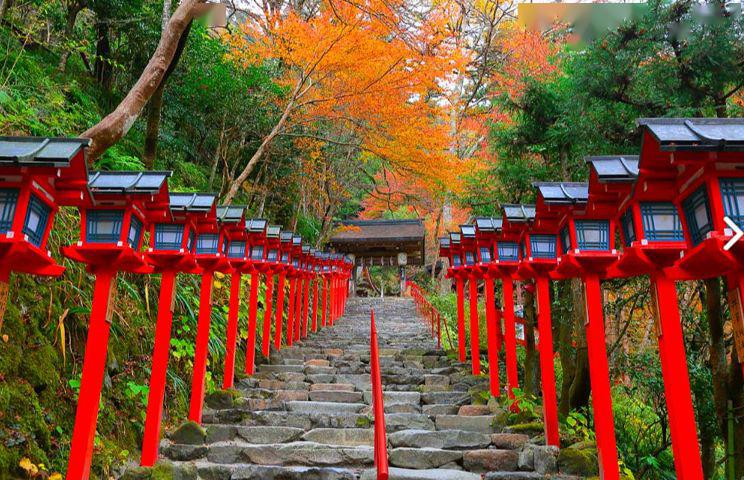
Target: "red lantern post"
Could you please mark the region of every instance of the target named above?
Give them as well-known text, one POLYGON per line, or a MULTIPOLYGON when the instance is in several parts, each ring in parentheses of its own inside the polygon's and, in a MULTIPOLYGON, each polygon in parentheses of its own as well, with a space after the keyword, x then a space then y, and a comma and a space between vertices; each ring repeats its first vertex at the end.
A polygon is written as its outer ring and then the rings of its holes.
POLYGON ((161 273, 161 281, 152 365, 142 449, 141 464, 145 466, 152 466, 157 461, 169 354, 173 311, 175 303, 175 286, 176 274, 180 272, 199 273, 193 252, 193 242, 198 221, 211 211, 214 195, 195 196, 191 194, 173 194, 169 199, 169 215, 167 219, 152 224, 150 231, 151 243, 145 254, 146 260, 156 273, 161 273))
POLYGON ((67 257, 86 264, 88 271, 94 274, 96 278, 87 340, 67 474, 68 479, 88 479, 90 467, 107 352, 112 312, 115 280, 118 272, 151 273, 152 269, 146 262, 141 252, 143 233, 148 223, 166 218, 168 202, 167 177, 171 174, 164 172, 95 172, 90 175, 88 186, 78 198, 81 215, 81 229, 80 240, 73 246, 63 247, 62 252, 67 257))
POLYGON ((466 361, 465 329, 464 296, 464 292, 465 270, 462 253, 462 237, 460 232, 452 232, 449 234, 450 240, 449 247, 450 263, 450 267, 447 274, 448 278, 454 278, 456 284, 457 306, 458 349, 458 359, 462 364, 466 361))
POLYGON ((615 437, 608 362, 607 357, 600 279, 607 276, 608 269, 617 261, 618 255, 614 243, 615 222, 612 215, 618 209, 616 204, 600 202, 589 202, 588 183, 558 183, 538 182, 538 207, 547 215, 561 215, 559 239, 562 253, 555 271, 557 278, 581 277, 584 287, 587 321, 585 325, 590 369, 590 377, 597 443, 602 478, 613 480, 619 479, 618 457, 615 437))
POLYGON ((536 210, 535 205, 502 205, 504 215, 503 222, 508 230, 520 231, 520 264, 516 274, 522 279, 535 279, 537 300, 538 344, 543 402, 544 425, 546 441, 549 445, 560 446, 552 332, 551 308, 549 274, 557 267, 557 242, 558 218, 545 214, 544 210, 536 210))

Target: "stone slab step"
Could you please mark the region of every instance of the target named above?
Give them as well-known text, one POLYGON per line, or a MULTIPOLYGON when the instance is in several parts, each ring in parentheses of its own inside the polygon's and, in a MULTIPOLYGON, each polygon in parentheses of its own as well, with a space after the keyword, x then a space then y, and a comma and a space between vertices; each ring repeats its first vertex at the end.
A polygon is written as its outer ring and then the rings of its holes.
POLYGON ((293 401, 285 403, 288 410, 293 412, 308 413, 342 414, 349 413, 358 413, 368 405, 361 403, 350 403, 313 401, 293 401))
POLYGON ((487 434, 496 433, 496 416, 470 416, 448 415, 439 415, 435 417, 436 430, 462 430, 474 432, 478 432, 487 434))
POLYGON ((312 391, 344 391, 351 392, 355 391, 354 385, 349 383, 319 383, 310 385, 309 389, 312 391))
POLYGON ((374 430, 370 428, 317 428, 309 431, 302 436, 302 440, 331 445, 356 446, 373 446, 374 430))
POLYGON ((413 469, 429 469, 438 468, 450 464, 455 464, 463 459, 463 451, 448 450, 433 448, 412 448, 402 447, 400 448, 394 448, 389 454, 389 464, 392 466, 413 469))
MULTIPOLYGON (((437 469, 421 470, 398 468, 393 467, 389 469, 389 480, 481 480, 481 475, 475 474, 454 469, 437 469)), ((375 469, 364 470, 360 480, 377 480, 377 474, 375 469)))
POLYGON ((350 391, 328 390, 312 390, 308 396, 309 400, 319 402, 351 403, 360 403, 364 401, 364 396, 362 392, 350 391))
MULTIPOLYGON (((408 404, 419 405, 421 401, 421 393, 413 391, 388 391, 383 391, 383 403, 387 406, 391 404, 408 404)), ((370 404, 372 403, 372 391, 364 391, 364 399, 365 403, 370 404)))
POLYGON ((327 466, 360 467, 370 465, 374 462, 374 451, 372 447, 364 446, 349 447, 334 445, 326 445, 313 442, 298 442, 258 445, 240 442, 222 442, 208 446, 207 460, 212 463, 224 464, 247 463, 262 465, 327 466))
POLYGON ((476 432, 457 430, 452 430, 434 431, 409 429, 396 432, 386 435, 390 446, 397 447, 426 448, 447 449, 479 449, 488 447, 491 443, 491 437, 486 434, 476 432))
POLYGON ((208 462, 197 462, 196 467, 199 478, 218 480, 332 480, 355 480, 359 477, 353 470, 340 468, 326 467, 274 466, 255 465, 242 463, 230 465, 216 464, 208 462))

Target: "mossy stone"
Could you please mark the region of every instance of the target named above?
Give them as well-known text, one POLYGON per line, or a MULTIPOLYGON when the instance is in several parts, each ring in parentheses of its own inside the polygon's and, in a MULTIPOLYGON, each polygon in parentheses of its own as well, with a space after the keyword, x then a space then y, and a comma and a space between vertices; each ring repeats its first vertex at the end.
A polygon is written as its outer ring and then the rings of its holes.
POLYGON ((583 448, 578 448, 575 444, 566 448, 561 449, 558 456, 558 466, 561 473, 578 475, 583 476, 589 476, 598 475, 598 462, 596 449, 587 447, 583 448))
POLYGON ((132 467, 127 469, 120 478, 120 480, 151 480, 152 470, 151 468, 138 466, 139 467, 132 467))
POLYGON ((206 430, 196 423, 192 421, 187 421, 170 434, 169 437, 174 443, 193 445, 201 445, 205 443, 206 439, 206 430))
POLYGON ((18 345, 11 342, 0 344, 0 374, 7 378, 10 377, 17 376, 23 359, 23 349, 18 345))
POLYGON ((224 409, 233 407, 236 395, 235 391, 229 390, 218 390, 206 396, 205 401, 206 405, 214 409, 224 409))
POLYGON ((542 422, 533 422, 521 423, 508 426, 505 430, 509 433, 521 433, 526 434, 531 436, 541 434, 544 430, 544 426, 542 422))
POLYGON ((359 428, 367 428, 371 427, 372 423, 371 419, 365 416, 361 416, 357 418, 356 423, 356 427, 359 428))
POLYGON ((45 388, 59 383, 59 372, 58 356, 56 350, 50 345, 44 345, 39 348, 28 352, 24 357, 20 369, 21 375, 38 391, 45 388))

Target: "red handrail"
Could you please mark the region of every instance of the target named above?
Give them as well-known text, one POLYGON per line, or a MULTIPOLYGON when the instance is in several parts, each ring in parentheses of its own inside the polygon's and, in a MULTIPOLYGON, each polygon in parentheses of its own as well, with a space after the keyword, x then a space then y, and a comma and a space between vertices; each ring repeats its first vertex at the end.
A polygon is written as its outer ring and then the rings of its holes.
POLYGON ((377 336, 377 332, 375 324, 374 311, 371 311, 371 318, 370 360, 371 370, 371 382, 373 403, 374 425, 374 460, 377 471, 377 480, 388 480, 388 465, 387 444, 383 397, 380 369, 377 336))
MULTIPOLYGON (((409 282, 411 296, 416 304, 418 312, 422 317, 424 321, 431 330, 432 337, 437 339, 437 348, 441 348, 441 330, 442 324, 440 312, 433 306, 425 296, 419 286, 413 282, 409 282)), ((453 341, 449 337, 449 332, 445 321, 445 332, 451 345, 453 341)))

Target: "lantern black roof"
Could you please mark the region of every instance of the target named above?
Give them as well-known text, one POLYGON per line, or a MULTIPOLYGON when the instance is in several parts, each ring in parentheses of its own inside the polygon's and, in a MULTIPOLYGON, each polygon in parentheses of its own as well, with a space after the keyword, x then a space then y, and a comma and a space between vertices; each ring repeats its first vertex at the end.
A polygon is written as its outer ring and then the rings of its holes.
POLYGON ((532 185, 537 188, 542 196, 546 204, 567 204, 586 203, 588 199, 588 183, 580 182, 536 182, 532 185))
POLYGON ((623 182, 632 181, 638 178, 639 170, 638 166, 639 160, 639 156, 631 155, 614 155, 610 156, 590 156, 585 158, 586 162, 590 164, 597 174, 599 182, 613 182, 618 181, 623 182))
POLYGON ((292 231, 281 231, 280 235, 280 239, 282 243, 291 243, 294 235, 292 231))
POLYGON ((243 217, 245 210, 246 206, 234 205, 230 205, 226 206, 219 206, 216 211, 216 215, 219 222, 224 223, 235 223, 240 222, 243 217))
POLYGON ((312 248, 308 245, 303 245, 302 248, 302 253, 305 254, 309 254, 311 249, 312 248))
POLYGON ((462 237, 460 232, 450 232, 449 235, 451 244, 458 244, 462 241, 461 240, 462 237))
POLYGON ((489 232, 495 232, 501 230, 503 221, 502 218, 481 217, 477 217, 474 221, 478 231, 489 232))
POLYGON ((211 193, 170 193, 170 207, 171 211, 200 212, 209 212, 212 208, 216 200, 216 195, 211 193))
POLYGON ((744 151, 744 118, 643 118, 636 120, 639 126, 647 128, 660 144, 660 148, 665 151, 684 150, 717 150, 744 151))
POLYGON ((100 193, 107 194, 155 194, 161 191, 163 185, 172 172, 141 171, 142 172, 130 171, 99 171, 90 173, 88 179, 88 186, 92 194, 100 193))
POLYGON ((246 231, 253 233, 261 233, 265 231, 267 227, 268 222, 266 219, 262 219, 252 219, 246 220, 246 231))
POLYGON ((534 220, 536 212, 535 205, 529 204, 502 204, 502 210, 504 214, 509 222, 519 223, 530 222, 534 220))
POLYGON ((47 166, 58 167, 69 166, 71 160, 78 154, 80 150, 90 145, 90 139, 74 138, 19 137, 6 137, 0 136, 0 165, 9 164, 27 166, 47 166))
POLYGON ((449 248, 450 246, 450 238, 448 237, 443 237, 439 238, 439 244, 440 248, 449 248))
POLYGON ((298 246, 302 244, 302 237, 298 235, 294 235, 292 238, 292 244, 296 246, 298 246))
POLYGON ((465 224, 467 225, 460 225, 460 233, 462 234, 463 238, 475 238, 476 233, 474 225, 465 224))
POLYGON ((268 226, 266 236, 270 238, 280 238, 280 237, 283 232, 281 232, 281 226, 275 225, 272 225, 268 226))

